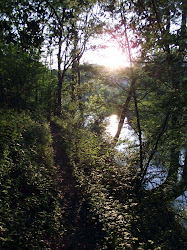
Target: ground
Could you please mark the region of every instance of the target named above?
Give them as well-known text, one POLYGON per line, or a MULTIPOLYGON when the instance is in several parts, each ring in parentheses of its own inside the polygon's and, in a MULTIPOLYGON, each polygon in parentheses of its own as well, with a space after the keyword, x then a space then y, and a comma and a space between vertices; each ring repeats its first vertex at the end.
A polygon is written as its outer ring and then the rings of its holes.
POLYGON ((61 136, 61 132, 59 128, 51 121, 51 130, 53 141, 54 162, 57 170, 56 177, 57 184, 58 190, 58 197, 60 202, 61 210, 61 220, 62 236, 59 236, 55 244, 50 248, 55 249, 81 249, 79 250, 86 249, 92 250, 93 249, 98 249, 102 242, 103 235, 102 228, 98 221, 92 221, 92 215, 89 210, 89 204, 87 200, 79 188, 73 175, 73 170, 71 165, 69 164, 68 157, 62 143, 61 136))

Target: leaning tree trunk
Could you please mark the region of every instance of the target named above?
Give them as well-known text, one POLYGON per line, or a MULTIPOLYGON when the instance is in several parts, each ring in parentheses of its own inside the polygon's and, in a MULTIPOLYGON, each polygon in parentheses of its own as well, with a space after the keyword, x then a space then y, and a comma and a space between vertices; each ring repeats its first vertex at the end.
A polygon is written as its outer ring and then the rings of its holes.
POLYGON ((126 43, 126 47, 130 64, 131 72, 131 79, 130 88, 128 94, 128 95, 124 104, 123 107, 120 118, 118 125, 118 128, 113 140, 114 144, 116 144, 116 143, 119 138, 124 122, 127 115, 128 109, 129 111, 129 106, 131 99, 133 96, 134 90, 135 92, 135 87, 136 79, 134 75, 133 69, 132 56, 130 43, 129 38, 127 33, 127 29, 126 20, 124 9, 123 10, 121 14, 121 21, 124 28, 124 32, 126 43))
POLYGON ((136 80, 137 79, 133 78, 131 84, 125 104, 124 103, 120 118, 118 125, 118 128, 115 136, 113 140, 115 141, 113 142, 117 142, 117 140, 118 140, 123 126, 125 119, 125 118, 127 115, 127 113, 129 109, 129 105, 134 92, 136 80))

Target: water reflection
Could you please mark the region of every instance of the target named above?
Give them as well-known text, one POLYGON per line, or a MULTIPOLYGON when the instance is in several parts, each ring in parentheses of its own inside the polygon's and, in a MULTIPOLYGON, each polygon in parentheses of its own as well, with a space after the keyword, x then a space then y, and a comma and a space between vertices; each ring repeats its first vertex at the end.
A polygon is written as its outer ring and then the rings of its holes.
MULTIPOLYGON (((128 123, 127 119, 126 117, 121 131, 121 133, 119 138, 119 142, 116 148, 119 151, 124 151, 130 143, 138 143, 138 138, 135 132, 132 128, 128 123)), ((114 114, 109 117, 106 118, 106 120, 108 123, 107 127, 106 128, 106 133, 110 136, 114 137, 117 131, 118 127, 119 120, 118 116, 114 114)))
POLYGON ((114 137, 117 131, 118 125, 118 120, 117 115, 111 115, 110 117, 106 118, 107 122, 108 122, 108 126, 106 128, 106 133, 110 134, 110 136, 114 137))

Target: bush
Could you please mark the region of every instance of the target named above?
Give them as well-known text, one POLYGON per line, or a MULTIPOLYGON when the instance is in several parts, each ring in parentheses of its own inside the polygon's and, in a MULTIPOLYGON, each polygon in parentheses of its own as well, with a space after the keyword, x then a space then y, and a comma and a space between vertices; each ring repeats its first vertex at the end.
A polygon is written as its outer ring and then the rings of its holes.
POLYGON ((88 200, 90 207, 90 212, 93 216, 92 219, 97 224, 99 219, 99 222, 103 227, 104 235, 106 236, 103 243, 102 249, 123 249, 136 244, 137 240, 131 233, 131 222, 133 215, 132 209, 136 204, 132 196, 131 184, 128 179, 133 180, 130 176, 130 169, 121 166, 117 164, 115 159, 116 151, 105 140, 102 136, 95 132, 89 130, 89 128, 85 127, 79 123, 79 119, 75 117, 65 121, 57 118, 53 119, 61 129, 63 141, 63 145, 65 145, 70 162, 73 167, 74 174, 80 189, 81 189, 86 200, 88 200))
POLYGON ((58 229, 58 213, 59 207, 55 190, 55 185, 53 177, 55 170, 53 166, 51 141, 50 131, 47 123, 41 124, 31 119, 28 115, 22 114, 12 114, 10 111, 5 114, 1 110, 0 133, 0 180, 1 184, 0 195, 0 215, 1 219, 0 226, 1 231, 0 240, 0 248, 5 249, 37 249, 47 246, 48 242, 47 238, 54 237, 58 229))
POLYGON ((104 232, 105 238, 101 249, 184 249, 186 240, 185 235, 181 228, 175 220, 175 217, 172 212, 168 210, 168 206, 160 200, 157 196, 149 195, 149 192, 145 190, 137 190, 136 185, 136 154, 132 157, 131 153, 121 156, 119 161, 117 153, 113 147, 99 134, 90 130, 88 127, 82 125, 76 117, 67 120, 55 119, 56 123, 60 126, 63 140, 63 146, 65 145, 70 162, 73 167, 75 176, 79 187, 82 191, 84 197, 89 203, 90 214, 92 215, 92 219, 97 225, 98 219, 104 232))

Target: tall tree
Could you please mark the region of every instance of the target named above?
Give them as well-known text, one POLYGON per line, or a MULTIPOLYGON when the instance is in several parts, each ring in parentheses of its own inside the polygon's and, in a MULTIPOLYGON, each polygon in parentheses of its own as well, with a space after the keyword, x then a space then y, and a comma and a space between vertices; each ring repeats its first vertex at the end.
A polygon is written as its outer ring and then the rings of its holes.
MULTIPOLYGON (((124 118, 127 114, 133 97, 135 108, 136 121, 134 125, 138 132, 139 136, 139 155, 137 177, 137 190, 144 186, 148 169, 156 156, 159 157, 160 162, 163 162, 162 145, 165 149, 164 157, 167 162, 163 165, 167 171, 167 177, 164 183, 158 187, 161 192, 164 199, 173 199, 180 195, 187 189, 186 169, 185 160, 182 166, 179 163, 180 150, 184 145, 184 128, 186 124, 185 104, 184 97, 185 90, 184 86, 186 82, 185 78, 186 70, 185 48, 186 46, 186 4, 182 1, 161 1, 150 0, 146 1, 113 1, 112 9, 110 0, 109 9, 119 22, 114 24, 110 32, 113 38, 118 40, 119 46, 132 53, 133 48, 139 49, 140 58, 136 62, 140 69, 138 74, 132 74, 129 83, 129 89, 119 122, 118 130, 114 139, 118 139, 123 124, 124 118), (178 182, 178 170, 182 168, 181 180, 178 182), (146 143, 142 143, 142 131, 145 136, 146 143), (153 116, 152 112, 156 113, 153 116), (150 82, 148 86, 147 81, 150 82), (146 118, 147 111, 149 110, 146 118)), ((135 63, 135 59, 131 57, 131 62, 135 63)))
MULTIPOLYGON (((51 14, 49 24, 49 34, 56 46, 58 51, 58 111, 58 115, 61 115, 62 109, 61 111, 62 102, 61 97, 62 93, 62 85, 64 80, 65 74, 68 68, 72 67, 74 72, 73 73, 75 76, 75 69, 78 70, 77 66, 86 48, 86 44, 88 40, 93 33, 94 29, 97 25, 96 19, 94 15, 93 8, 95 1, 89 1, 85 3, 81 1, 75 0, 77 1, 68 1, 61 3, 57 2, 53 2, 47 1, 47 6, 49 9, 51 14)), ((74 80, 72 82, 72 99, 74 94, 74 80)), ((73 80, 76 77, 72 76, 73 80)))
MULTIPOLYGON (((178 182, 178 172, 181 167, 179 163, 179 158, 181 147, 184 146, 182 137, 178 135, 184 133, 184 120, 186 116, 184 112, 185 105, 183 97, 185 91, 184 86, 186 68, 184 50, 184 40, 186 36, 186 8, 184 2, 176 1, 153 1, 141 2, 137 2, 135 6, 139 15, 136 25, 138 31, 138 35, 142 37, 142 60, 146 62, 145 71, 146 73, 146 67, 150 69, 149 64, 154 61, 158 54, 161 54, 162 66, 164 66, 164 72, 160 72, 160 65, 154 63, 154 69, 151 70, 153 77, 161 82, 160 90, 164 89, 164 95, 160 93, 160 99, 163 95, 167 101, 160 111, 160 114, 162 118, 160 130, 156 138, 155 145, 147 163, 146 171, 155 153, 157 152, 160 145, 161 137, 167 135, 171 143, 165 145, 167 153, 170 155, 168 170, 168 174, 164 184, 160 186, 160 190, 165 190, 164 195, 166 199, 175 198, 181 194, 187 189, 186 168, 185 164, 182 166, 183 170, 181 181, 178 182), (154 26, 154 32, 152 29, 154 26)), ((141 180, 145 177, 145 170, 141 180)))

